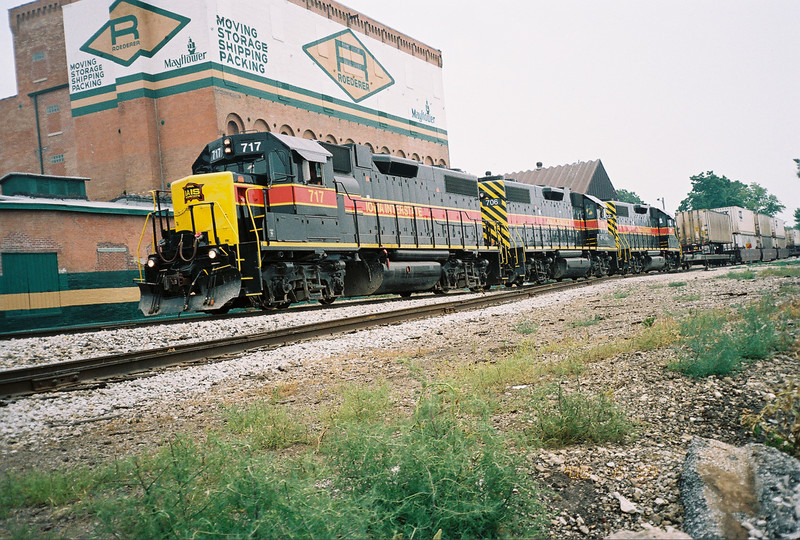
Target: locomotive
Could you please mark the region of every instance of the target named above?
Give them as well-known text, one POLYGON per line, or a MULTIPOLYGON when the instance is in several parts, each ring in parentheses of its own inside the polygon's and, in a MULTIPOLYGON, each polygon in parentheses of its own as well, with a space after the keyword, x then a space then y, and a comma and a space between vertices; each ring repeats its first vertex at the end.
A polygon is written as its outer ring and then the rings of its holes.
POLYGON ((566 189, 523 184, 487 174, 481 178, 462 172, 385 154, 374 154, 368 147, 356 144, 337 145, 266 132, 246 132, 221 138, 207 145, 192 166, 192 175, 172 183, 169 192, 153 192, 155 209, 147 219, 152 225, 153 253, 148 256, 139 282, 141 311, 146 315, 188 312, 222 313, 234 307, 283 308, 295 302, 312 301, 329 304, 337 298, 430 291, 441 294, 453 289, 484 290, 496 285, 514 286, 529 282, 678 269, 682 261, 672 216, 654 207, 602 200, 566 189))

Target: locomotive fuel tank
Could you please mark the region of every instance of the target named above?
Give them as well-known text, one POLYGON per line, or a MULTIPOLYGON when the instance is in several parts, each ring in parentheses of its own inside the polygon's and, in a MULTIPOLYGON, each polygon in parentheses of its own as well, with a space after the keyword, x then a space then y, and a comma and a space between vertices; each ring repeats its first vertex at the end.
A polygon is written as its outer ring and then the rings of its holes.
POLYGON ((554 262, 552 269, 553 273, 552 277, 555 279, 583 277, 589 274, 591 267, 591 262, 588 258, 577 257, 567 258, 561 257, 557 257, 554 262))
POLYGON ((442 277, 442 264, 436 261, 411 261, 393 262, 389 261, 385 264, 375 259, 363 259, 358 261, 348 261, 346 269, 344 295, 349 296, 364 296, 376 294, 420 292, 432 290, 442 277))

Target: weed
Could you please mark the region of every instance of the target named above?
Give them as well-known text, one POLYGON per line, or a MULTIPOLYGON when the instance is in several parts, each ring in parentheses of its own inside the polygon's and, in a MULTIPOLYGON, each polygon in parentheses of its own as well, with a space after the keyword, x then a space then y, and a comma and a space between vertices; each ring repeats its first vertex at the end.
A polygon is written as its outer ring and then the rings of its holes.
POLYGON ((276 449, 283 448, 300 443, 307 443, 309 439, 307 427, 298 419, 292 416, 287 407, 269 402, 259 401, 244 407, 234 406, 226 410, 226 427, 232 433, 246 437, 249 443, 264 449, 276 449))
POLYGON ((521 321, 514 325, 513 330, 521 334, 526 335, 534 333, 538 329, 539 325, 530 321, 525 320, 521 321))
POLYGON ((342 401, 340 405, 328 415, 328 422, 332 425, 336 425, 353 422, 379 422, 391 409, 392 403, 388 386, 385 382, 373 387, 367 387, 355 385, 347 385, 341 389, 342 401))
POLYGON ((656 316, 650 316, 645 318, 642 322, 643 326, 647 328, 649 328, 653 326, 656 320, 656 316))
POLYGON ((688 284, 684 281, 678 281, 674 282, 671 282, 667 285, 670 287, 676 288, 685 286, 688 284))
POLYGON ((626 298, 630 295, 630 291, 628 290, 617 290, 612 293, 613 298, 618 299, 622 299, 626 298))
POLYGON ((576 443, 589 442, 597 444, 623 441, 633 433, 633 424, 627 420, 625 414, 621 411, 603 394, 596 396, 588 396, 580 392, 567 393, 558 385, 549 385, 534 393, 530 400, 529 406, 533 412, 524 431, 527 441, 531 444, 538 446, 557 447, 576 443))
POLYGON ((745 415, 742 419, 745 426, 752 428, 756 437, 763 438, 768 444, 800 459, 800 378, 794 377, 776 397, 773 401, 766 406, 757 414, 745 415))
POLYGON ((694 302, 702 299, 704 297, 698 293, 688 293, 681 295, 675 296, 674 299, 676 302, 683 303, 694 302))

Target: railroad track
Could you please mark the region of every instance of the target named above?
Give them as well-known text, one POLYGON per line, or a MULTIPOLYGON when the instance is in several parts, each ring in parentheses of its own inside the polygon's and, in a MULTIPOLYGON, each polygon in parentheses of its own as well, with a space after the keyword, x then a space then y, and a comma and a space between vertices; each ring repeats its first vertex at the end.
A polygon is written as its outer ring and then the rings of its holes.
MULTIPOLYGON (((0 340, 22 339, 96 332, 179 324, 201 321, 226 320, 255 317, 270 313, 276 313, 280 311, 266 311, 265 310, 237 311, 225 315, 202 314, 190 314, 182 316, 158 318, 142 320, 104 323, 66 327, 60 327, 12 332, 0 333, 0 340)), ((343 300, 332 305, 321 305, 313 303, 306 303, 296 304, 282 311, 293 313, 321 310, 335 310, 339 308, 357 305, 386 303, 408 300, 397 295, 392 295, 385 297, 369 297, 343 300)), ((469 291, 453 291, 447 296, 469 295, 469 291)), ((429 294, 417 294, 412 298, 417 299, 433 296, 433 292, 429 294)))
POLYGON ((589 281, 567 282, 512 289, 498 293, 434 304, 417 306, 396 310, 359 316, 346 319, 309 324, 242 336, 236 336, 222 339, 98 357, 0 371, 0 396, 5 397, 28 395, 34 393, 79 386, 91 381, 105 380, 177 364, 210 361, 248 350, 267 347, 272 348, 315 338, 463 311, 467 311, 519 300, 549 292, 595 284, 609 278, 602 278, 589 281))

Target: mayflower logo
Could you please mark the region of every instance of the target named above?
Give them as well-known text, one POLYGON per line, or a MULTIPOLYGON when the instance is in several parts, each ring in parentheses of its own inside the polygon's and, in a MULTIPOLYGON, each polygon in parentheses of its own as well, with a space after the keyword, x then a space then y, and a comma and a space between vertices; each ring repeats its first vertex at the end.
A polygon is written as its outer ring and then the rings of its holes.
POLYGON ((139 56, 152 57, 191 21, 188 18, 137 0, 117 0, 109 7, 109 21, 104 25, 82 46, 80 50, 112 61, 123 66, 130 66, 139 56))
POLYGON ((207 52, 196 52, 196 45, 190 36, 187 47, 188 54, 183 54, 177 58, 164 59, 164 68, 179 68, 185 65, 205 60, 207 52))
POLYGON ((203 185, 191 182, 185 185, 183 189, 184 191, 184 203, 188 203, 191 201, 204 201, 203 185))
POLYGON ((425 108, 423 111, 419 111, 413 108, 412 109, 412 118, 419 121, 434 124, 435 122, 435 117, 430 114, 430 106, 428 101, 426 100, 425 104, 425 108))
POLYGON ((305 52, 342 90, 356 102, 360 101, 394 84, 394 80, 378 61, 353 33, 349 29, 302 46, 305 52))

